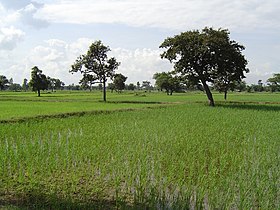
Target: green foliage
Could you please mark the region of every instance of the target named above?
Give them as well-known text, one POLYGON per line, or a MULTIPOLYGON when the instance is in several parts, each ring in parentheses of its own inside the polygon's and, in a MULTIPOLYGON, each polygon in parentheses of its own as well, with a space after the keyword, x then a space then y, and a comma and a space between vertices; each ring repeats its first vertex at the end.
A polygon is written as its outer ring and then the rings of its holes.
POLYGON ((1 75, 0 76, 0 90, 2 91, 3 90, 8 86, 9 82, 9 80, 5 77, 7 76, 1 75))
POLYGON ((65 84, 59 79, 48 77, 47 76, 48 85, 48 89, 53 91, 56 90, 62 90, 65 84))
POLYGON ((127 79, 128 78, 123 75, 119 73, 120 74, 115 74, 113 79, 113 83, 114 89, 118 92, 120 92, 125 89, 125 82, 127 79))
POLYGON ((87 75, 91 75, 90 80, 87 80, 91 82, 96 81, 102 83, 103 87, 103 100, 106 101, 106 83, 108 78, 113 78, 115 72, 113 72, 117 69, 120 64, 114 57, 110 58, 109 59, 107 54, 110 50, 110 48, 106 46, 100 41, 95 41, 95 42, 91 44, 87 53, 78 57, 75 62, 71 67, 70 73, 71 72, 72 73, 79 72, 83 74, 83 77, 89 79, 87 75))
POLYGON ((92 88, 92 85, 96 83, 97 83, 94 76, 90 74, 84 74, 82 79, 80 80, 79 84, 81 84, 82 89, 86 89, 84 90, 89 89, 91 92, 92 88))
POLYGON ((16 83, 13 83, 9 85, 9 90, 12 91, 18 91, 22 90, 22 89, 21 85, 16 83))
MULTIPOLYGON (((141 89, 147 91, 151 91, 152 89, 151 82, 149 81, 142 81, 142 84, 141 89)), ((138 86, 138 82, 137 84, 137 87, 140 87, 140 82, 138 86)))
POLYGON ((153 77, 156 81, 155 83, 157 87, 161 90, 165 89, 167 93, 167 95, 172 95, 174 91, 179 91, 181 88, 180 79, 176 76, 172 76, 172 73, 168 72, 169 73, 163 72, 161 73, 155 73, 153 77))
POLYGON ((40 69, 36 66, 35 65, 32 69, 31 74, 31 79, 29 83, 29 86, 33 88, 31 89, 38 92, 38 96, 40 97, 40 91, 48 89, 48 81, 46 75, 44 75, 40 69))
POLYGON ((280 74, 279 73, 275 73, 274 75, 273 73, 273 77, 269 78, 267 81, 271 83, 274 83, 280 85, 280 74))
POLYGON ((206 27, 201 32, 197 30, 184 32, 171 38, 167 38, 160 46, 162 48, 166 48, 166 50, 160 57, 165 58, 174 63, 175 73, 179 74, 184 78, 195 84, 201 83, 203 86, 209 101, 209 105, 214 106, 214 101, 211 92, 207 83, 215 83, 215 81, 219 81, 220 87, 227 89, 229 84, 233 81, 240 81, 244 76, 243 71, 247 72, 246 66, 247 62, 241 52, 244 48, 243 46, 229 39, 229 31, 224 29, 215 30, 211 28, 206 27))
POLYGON ((130 83, 130 84, 126 86, 127 91, 128 90, 132 90, 132 91, 136 89, 137 88, 136 85, 135 85, 132 83, 130 83))
POLYGON ((26 78, 23 80, 22 89, 26 92, 27 91, 29 87, 28 84, 28 80, 26 78))
POLYGON ((279 73, 277 74, 277 73, 272 75, 274 76, 270 78, 266 81, 269 83, 270 90, 271 92, 280 91, 280 75, 279 73))

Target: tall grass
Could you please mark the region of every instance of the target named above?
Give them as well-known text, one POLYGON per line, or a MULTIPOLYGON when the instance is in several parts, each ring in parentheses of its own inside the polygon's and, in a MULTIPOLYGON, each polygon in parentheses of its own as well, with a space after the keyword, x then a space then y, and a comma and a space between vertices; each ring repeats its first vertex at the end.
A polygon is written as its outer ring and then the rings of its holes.
POLYGON ((0 126, 0 161, 1 165, 0 176, 0 192, 2 203, 11 197, 16 198, 17 203, 38 208, 115 208, 190 209, 210 208, 241 209, 280 209, 280 194, 279 190, 280 178, 279 168, 280 164, 279 118, 280 114, 276 109, 258 109, 258 105, 253 109, 243 109, 238 106, 234 107, 225 105, 220 107, 212 108, 199 104, 185 104, 158 109, 129 112, 116 112, 109 114, 89 115, 64 119, 51 119, 35 123, 28 121, 24 123, 4 124, 0 126))

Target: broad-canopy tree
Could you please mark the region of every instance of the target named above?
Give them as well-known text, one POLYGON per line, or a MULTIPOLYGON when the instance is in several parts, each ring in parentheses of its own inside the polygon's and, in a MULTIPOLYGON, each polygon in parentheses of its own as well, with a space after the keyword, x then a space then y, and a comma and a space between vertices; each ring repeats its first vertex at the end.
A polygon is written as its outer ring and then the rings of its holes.
POLYGON ((106 101, 106 83, 108 78, 112 79, 114 75, 116 70, 120 64, 114 57, 108 58, 107 54, 110 50, 111 49, 107 46, 103 45, 103 43, 99 40, 100 41, 96 41, 90 45, 89 49, 86 54, 82 55, 79 56, 71 67, 70 73, 74 73, 79 72, 83 74, 83 76, 88 75, 92 75, 92 77, 93 81, 97 81, 103 85, 103 100, 106 101))
POLYGON ((113 80, 114 89, 118 92, 120 92, 125 89, 125 81, 127 80, 127 76, 126 78, 123 74, 119 73, 120 74, 115 74, 113 80))
POLYGON ((267 81, 270 87, 271 91, 272 92, 276 92, 274 91, 280 90, 280 73, 277 73, 273 74, 273 77, 269 78, 267 81))
POLYGON ((245 77, 244 73, 248 73, 250 71, 245 67, 248 63, 243 54, 242 56, 242 51, 245 50, 245 47, 235 42, 230 40, 228 35, 224 35, 223 39, 219 39, 219 43, 218 48, 215 53, 217 60, 216 76, 214 74, 214 85, 220 90, 218 91, 224 92, 224 99, 227 100, 227 94, 228 90, 233 90, 237 84, 241 82, 245 77))
POLYGON ((229 31, 226 29, 220 29, 216 30, 205 27, 202 31, 196 30, 184 32, 173 37, 165 39, 159 47, 167 49, 162 53, 161 57, 167 59, 174 64, 175 73, 176 73, 190 81, 197 84, 201 83, 206 93, 210 106, 214 106, 214 100, 211 91, 209 87, 209 83, 215 83, 215 80, 227 85, 230 81, 241 80, 244 76, 244 72, 248 71, 246 68, 247 62, 241 52, 244 48, 243 46, 234 41, 229 39, 229 31))
POLYGON ((52 78, 48 76, 47 78, 48 84, 48 88, 50 91, 51 89, 53 93, 54 90, 62 90, 65 84, 61 80, 56 78, 52 78))
POLYGON ((38 95, 39 98, 41 94, 40 93, 41 90, 45 90, 48 89, 48 80, 47 78, 37 66, 35 66, 32 68, 31 75, 31 79, 29 83, 29 86, 33 88, 32 89, 33 91, 37 91, 38 95))
POLYGON ((171 72, 164 72, 160 73, 155 73, 152 78, 156 80, 155 85, 161 90, 165 89, 164 90, 166 91, 167 95, 172 95, 174 91, 176 91, 180 90, 181 87, 180 80, 177 76, 173 76, 171 72))
POLYGON ((5 77, 7 76, 1 75, 0 76, 0 90, 2 91, 3 90, 8 86, 9 82, 9 80, 5 77))

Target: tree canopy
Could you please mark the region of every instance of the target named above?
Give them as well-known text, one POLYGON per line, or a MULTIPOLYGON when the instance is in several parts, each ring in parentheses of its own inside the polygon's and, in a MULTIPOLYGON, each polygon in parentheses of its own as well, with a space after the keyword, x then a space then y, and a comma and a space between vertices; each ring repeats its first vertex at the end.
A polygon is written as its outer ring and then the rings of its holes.
POLYGON ((270 87, 271 91, 272 92, 276 92, 274 91, 280 90, 280 73, 277 73, 273 74, 273 77, 269 78, 267 81, 270 87))
POLYGON ((228 84, 233 81, 238 81, 245 77, 243 73, 249 71, 246 69, 247 61, 240 52, 246 48, 229 38, 229 31, 226 29, 222 29, 214 30, 216 29, 206 27, 202 31, 196 30, 184 32, 173 37, 165 39, 159 47, 167 49, 162 53, 161 57, 167 59, 174 64, 175 73, 190 81, 195 84, 202 84, 208 98, 210 106, 214 106, 214 100, 211 91, 209 87, 209 83, 214 83, 218 81, 226 87, 228 88, 228 84))
POLYGON ((103 85, 103 100, 106 101, 106 83, 108 78, 112 79, 114 75, 116 70, 120 64, 114 57, 108 58, 107 54, 110 50, 111 49, 107 46, 103 45, 103 43, 99 40, 100 41, 96 41, 90 45, 89 49, 86 54, 82 55, 79 56, 71 67, 70 73, 71 72, 72 73, 79 72, 83 74, 83 78, 86 75, 92 75, 92 81, 97 81, 103 85))
POLYGON ((121 92, 124 88, 125 90, 125 81, 127 80, 127 76, 126 78, 123 74, 118 73, 120 74, 115 74, 113 81, 114 88, 117 92, 121 92))
POLYGON ((81 83, 81 87, 84 89, 89 89, 91 92, 92 88, 92 85, 96 83, 96 81, 93 75, 89 74, 84 74, 82 78, 79 82, 80 85, 81 83))
POLYGON ((48 89, 48 81, 46 75, 44 75, 40 69, 36 66, 35 65, 32 69, 31 74, 31 79, 29 83, 29 86, 33 88, 32 89, 33 91, 37 91, 38 95, 39 98, 40 96, 40 91, 48 89))
POLYGON ((165 89, 167 95, 172 95, 174 91, 178 91, 179 90, 181 86, 180 84, 180 80, 177 76, 173 76, 172 73, 168 72, 163 72, 161 73, 155 73, 153 77, 156 80, 155 85, 161 90, 165 89))
POLYGON ((48 84, 48 89, 53 91, 55 90, 59 90, 63 89, 64 85, 65 85, 64 82, 63 83, 60 79, 54 78, 52 78, 48 76, 47 78, 48 84))
POLYGON ((5 89, 9 83, 9 80, 5 77, 7 76, 1 75, 0 76, 0 89, 1 91, 5 89))

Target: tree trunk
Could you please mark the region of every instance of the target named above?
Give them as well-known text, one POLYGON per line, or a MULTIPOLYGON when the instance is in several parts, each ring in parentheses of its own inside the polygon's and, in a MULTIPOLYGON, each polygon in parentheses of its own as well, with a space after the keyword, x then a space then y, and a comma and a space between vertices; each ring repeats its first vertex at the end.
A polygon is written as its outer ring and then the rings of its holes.
POLYGON ((38 97, 40 97, 40 89, 38 89, 38 97))
POLYGON ((106 82, 107 81, 103 80, 103 101, 106 102, 106 82))
POLYGON ((224 100, 227 100, 227 91, 225 91, 224 94, 224 100))
POLYGON ((213 97, 209 87, 206 82, 207 81, 201 80, 202 83, 207 96, 209 102, 209 106, 215 107, 213 106, 215 106, 213 97))

